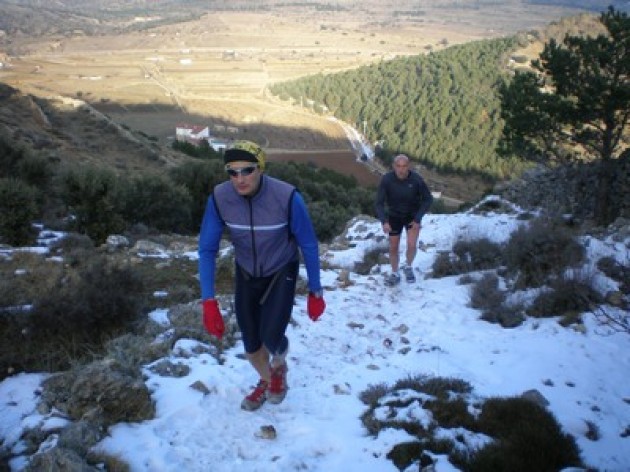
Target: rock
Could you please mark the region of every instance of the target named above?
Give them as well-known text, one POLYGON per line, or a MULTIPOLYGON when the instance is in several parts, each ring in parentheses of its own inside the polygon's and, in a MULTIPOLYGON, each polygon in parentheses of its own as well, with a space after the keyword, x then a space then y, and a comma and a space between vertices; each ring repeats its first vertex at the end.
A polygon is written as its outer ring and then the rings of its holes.
POLYGON ((68 402, 68 413, 75 418, 80 418, 96 405, 103 411, 103 423, 108 426, 115 423, 141 421, 153 418, 155 411, 148 389, 141 377, 134 377, 125 372, 116 370, 115 366, 106 361, 99 361, 88 366, 80 372, 70 390, 70 398, 68 402))
POLYGON ((210 394, 211 392, 209 388, 202 382, 198 380, 189 386, 193 389, 200 392, 205 395, 203 396, 210 394))
POLYGON ((272 440, 276 439, 277 435, 276 428, 272 425, 264 425, 260 427, 260 428, 255 434, 256 437, 263 439, 272 440))
POLYGON ((154 417, 154 407, 148 390, 139 372, 135 376, 133 372, 123 370, 116 362, 108 360, 94 362, 84 367, 77 372, 71 371, 55 374, 43 382, 42 403, 47 407, 49 411, 55 408, 78 420, 84 418, 98 418, 98 422, 104 427, 121 422, 143 421, 154 417))
POLYGON ((71 424, 62 431, 57 442, 58 447, 74 451, 82 457, 85 457, 88 453, 90 448, 100 441, 104 436, 103 429, 94 423, 82 420, 71 424))
POLYGON ((545 408, 549 405, 549 401, 536 389, 532 389, 525 392, 520 396, 523 398, 529 400, 538 405, 545 408))
POLYGON ((150 367, 151 371, 163 377, 170 377, 179 378, 187 376, 190 372, 190 368, 188 365, 181 363, 174 363, 167 359, 163 359, 150 367))
POLYGON ((33 455, 30 461, 23 471, 28 472, 39 472, 43 471, 52 472, 99 472, 100 469, 88 465, 81 456, 72 450, 59 447, 55 447, 44 452, 33 455))
POLYGON ((606 303, 614 307, 622 307, 624 304, 624 294, 620 291, 611 291, 606 294, 605 299, 606 303))
POLYGON ((125 236, 119 235, 109 235, 106 240, 106 248, 108 252, 114 252, 121 249, 128 248, 130 244, 129 240, 125 236))
POLYGON ((147 240, 139 240, 134 246, 131 251, 136 254, 146 256, 160 257, 166 254, 166 250, 164 246, 147 240))

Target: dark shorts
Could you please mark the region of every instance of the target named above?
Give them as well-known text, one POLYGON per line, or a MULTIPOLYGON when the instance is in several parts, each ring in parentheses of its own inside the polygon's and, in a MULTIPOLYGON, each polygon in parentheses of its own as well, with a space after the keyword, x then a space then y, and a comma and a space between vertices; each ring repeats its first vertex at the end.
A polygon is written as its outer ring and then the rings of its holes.
POLYGON ((292 312, 299 266, 299 260, 288 264, 273 275, 266 277, 251 277, 237 265, 235 281, 235 310, 238 324, 241 331, 246 353, 253 353, 257 351, 264 345, 271 355, 282 354, 288 349, 288 340, 285 334, 292 312))
POLYGON ((403 229, 409 229, 413 222, 414 215, 409 215, 404 217, 394 216, 389 216, 388 220, 391 230, 389 233, 390 236, 397 236, 401 234, 403 229))

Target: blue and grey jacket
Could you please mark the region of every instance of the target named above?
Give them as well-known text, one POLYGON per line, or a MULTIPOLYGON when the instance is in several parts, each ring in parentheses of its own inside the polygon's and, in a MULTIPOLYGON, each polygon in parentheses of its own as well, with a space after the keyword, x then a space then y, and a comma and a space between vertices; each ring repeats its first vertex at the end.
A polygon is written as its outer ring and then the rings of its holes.
POLYGON ((298 259, 298 248, 301 250, 307 271, 309 289, 314 292, 321 290, 318 242, 304 201, 294 186, 263 174, 257 193, 250 197, 240 196, 230 181, 217 185, 208 200, 201 228, 199 240, 199 269, 202 299, 214 298, 215 293, 214 289, 216 258, 224 227, 226 227, 233 245, 237 264, 250 275, 254 277, 263 277, 272 275, 288 263, 298 259))

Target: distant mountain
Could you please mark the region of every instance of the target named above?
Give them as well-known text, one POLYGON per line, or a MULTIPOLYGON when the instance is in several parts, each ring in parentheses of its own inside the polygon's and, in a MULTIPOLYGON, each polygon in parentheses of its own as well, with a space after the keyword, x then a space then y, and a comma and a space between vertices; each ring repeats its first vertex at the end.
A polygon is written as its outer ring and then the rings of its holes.
MULTIPOLYGON (((316 12, 357 9, 363 11, 378 11, 378 16, 396 16, 398 11, 418 12, 424 10, 413 0, 400 0, 395 2, 396 8, 388 8, 379 0, 367 0, 358 4, 353 0, 295 2, 276 0, 258 0, 254 2, 247 0, 61 0, 53 2, 46 0, 0 0, 0 47, 19 47, 19 40, 31 37, 53 36, 117 34, 184 22, 197 18, 211 11, 274 11, 282 9, 297 9, 316 12)), ((601 12, 611 5, 618 9, 627 11, 630 6, 629 0, 476 0, 475 8, 507 4, 522 4, 541 5, 601 12)), ((455 10, 470 8, 463 2, 459 3, 448 0, 435 0, 431 6, 455 10)))
POLYGON ((19 47, 19 40, 26 37, 61 36, 81 34, 93 35, 128 32, 162 25, 187 21, 197 18, 208 11, 214 3, 225 3, 199 0, 176 1, 172 0, 153 1, 143 0, 118 1, 100 0, 85 1, 75 0, 52 2, 41 0, 2 0, 0 4, 0 46, 19 47))
POLYGON ((596 12, 600 12, 606 10, 609 6, 613 6, 616 10, 623 11, 630 11, 630 1, 626 0, 525 0, 525 4, 553 6, 557 6, 575 8, 595 11, 596 12))

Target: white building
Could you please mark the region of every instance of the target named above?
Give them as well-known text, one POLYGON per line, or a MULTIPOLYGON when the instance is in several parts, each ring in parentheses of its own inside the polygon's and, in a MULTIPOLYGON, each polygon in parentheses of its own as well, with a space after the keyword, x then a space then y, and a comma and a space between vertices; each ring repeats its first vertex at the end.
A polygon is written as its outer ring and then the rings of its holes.
POLYGON ((189 142, 193 144, 199 144, 203 140, 209 141, 210 135, 209 128, 206 126, 193 125, 185 124, 177 124, 176 127, 175 139, 178 141, 184 141, 189 142))

